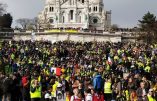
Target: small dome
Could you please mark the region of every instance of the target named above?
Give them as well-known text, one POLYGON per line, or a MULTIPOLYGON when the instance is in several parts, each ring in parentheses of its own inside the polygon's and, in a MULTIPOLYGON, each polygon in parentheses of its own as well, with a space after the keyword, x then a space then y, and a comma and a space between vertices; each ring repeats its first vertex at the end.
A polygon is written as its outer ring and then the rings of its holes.
POLYGON ((54 4, 55 2, 55 0, 46 0, 45 4, 54 4))
POLYGON ((89 0, 89 2, 97 4, 99 3, 103 3, 103 0, 89 0))

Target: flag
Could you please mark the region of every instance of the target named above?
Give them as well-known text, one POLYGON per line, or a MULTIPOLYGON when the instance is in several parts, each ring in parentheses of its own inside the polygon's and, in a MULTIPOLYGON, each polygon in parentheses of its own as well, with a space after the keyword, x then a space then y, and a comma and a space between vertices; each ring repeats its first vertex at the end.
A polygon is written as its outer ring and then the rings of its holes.
POLYGON ((61 76, 61 68, 52 68, 51 71, 55 71, 53 72, 57 75, 55 76, 61 76))
POLYGON ((110 57, 108 57, 108 64, 112 64, 112 61, 110 57))
POLYGON ((61 76, 61 68, 56 68, 56 76, 61 76))

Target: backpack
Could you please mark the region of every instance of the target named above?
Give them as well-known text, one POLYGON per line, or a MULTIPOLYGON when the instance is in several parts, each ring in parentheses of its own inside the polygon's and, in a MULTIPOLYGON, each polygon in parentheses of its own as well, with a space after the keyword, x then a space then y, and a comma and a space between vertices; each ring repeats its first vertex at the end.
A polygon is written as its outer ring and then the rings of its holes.
POLYGON ((103 80, 101 76, 102 75, 99 75, 95 76, 95 77, 93 81, 94 85, 94 89, 97 91, 101 90, 102 88, 103 90, 103 80))

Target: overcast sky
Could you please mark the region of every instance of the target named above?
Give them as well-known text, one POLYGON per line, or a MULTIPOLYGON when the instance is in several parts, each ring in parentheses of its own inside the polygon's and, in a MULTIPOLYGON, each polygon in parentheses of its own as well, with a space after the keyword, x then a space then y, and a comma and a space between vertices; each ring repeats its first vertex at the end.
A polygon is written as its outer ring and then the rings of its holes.
MULTIPOLYGON (((106 10, 112 10, 112 24, 116 24, 120 26, 121 27, 132 27, 137 26, 138 22, 138 20, 142 18, 143 15, 149 11, 157 16, 157 0, 104 0, 105 11, 106 10)), ((39 12, 43 9, 44 5, 44 0, 0 0, 0 2, 6 3, 8 7, 7 6, 7 11, 12 14, 14 19, 14 23, 13 26, 16 26, 15 20, 19 18, 31 18, 36 17, 39 12)))

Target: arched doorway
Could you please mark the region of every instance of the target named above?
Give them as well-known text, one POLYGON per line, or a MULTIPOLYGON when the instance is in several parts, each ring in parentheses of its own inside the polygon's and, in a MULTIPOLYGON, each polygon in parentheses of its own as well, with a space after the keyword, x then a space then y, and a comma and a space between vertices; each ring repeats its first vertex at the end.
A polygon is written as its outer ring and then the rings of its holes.
POLYGON ((70 10, 70 20, 73 20, 74 18, 74 10, 70 10))

